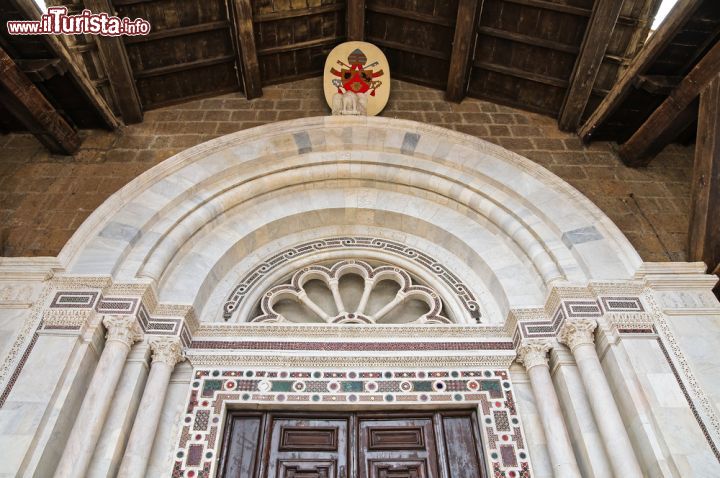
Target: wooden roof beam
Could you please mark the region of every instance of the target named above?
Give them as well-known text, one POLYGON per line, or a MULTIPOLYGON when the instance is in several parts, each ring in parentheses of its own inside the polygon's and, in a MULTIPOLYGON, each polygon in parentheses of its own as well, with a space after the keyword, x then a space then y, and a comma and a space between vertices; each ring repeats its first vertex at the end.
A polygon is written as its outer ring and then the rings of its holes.
POLYGON ((674 131, 672 127, 678 115, 684 112, 701 92, 720 72, 720 42, 718 42, 697 64, 670 95, 650 116, 628 141, 621 146, 618 152, 625 163, 631 166, 644 166, 648 164, 656 150, 655 143, 660 140, 666 141, 665 136, 680 132, 674 131))
POLYGON ((581 127, 578 132, 582 140, 586 142, 590 141, 596 129, 609 118, 622 103, 632 89, 637 76, 643 74, 672 40, 698 8, 704 0, 680 0, 661 24, 657 31, 653 33, 645 45, 630 64, 609 93, 581 127))
POLYGON ((467 90, 471 66, 471 59, 473 55, 477 37, 477 19, 482 9, 483 0, 459 0, 448 77, 446 93, 445 97, 448 101, 459 102, 464 98, 467 90))
MULTIPOLYGON (((132 124, 142 122, 143 118, 143 109, 125 46, 121 36, 96 36, 100 59, 103 64, 115 102, 119 109, 125 124, 132 124)), ((108 0, 84 0, 84 6, 95 13, 104 13, 115 16, 115 12, 108 0)))
MULTIPOLYGON (((65 45, 58 36, 52 35, 41 35, 42 39, 57 58, 60 58, 67 67, 70 75, 75 81, 83 95, 93 107, 99 115, 106 127, 113 129, 118 128, 121 124, 100 93, 92 82, 86 75, 83 70, 75 61, 65 45)), ((22 13, 24 18, 28 20, 40 20, 41 16, 41 12, 33 0, 10 0, 14 8, 22 13)))
POLYGON ((349 41, 363 41, 365 34, 364 30, 365 22, 365 0, 347 0, 346 22, 347 28, 347 37, 349 41))
POLYGON ((559 126, 562 131, 575 131, 579 126, 608 46, 612 33, 617 22, 624 0, 597 0, 594 6, 577 60, 575 64, 568 91, 559 115, 559 126))
POLYGON ((67 122, 4 50, 0 47, 0 102, 9 111, 44 145, 53 153, 62 154, 73 154, 78 148, 81 141, 76 129, 67 122))
POLYGON ((704 261, 708 266, 708 273, 720 274, 720 207, 720 108, 720 76, 716 76, 701 93, 692 187, 692 201, 689 231, 689 261, 704 261))
POLYGON ((262 87, 260 70, 254 35, 252 8, 250 0, 231 0, 233 26, 235 30, 235 43, 237 60, 237 64, 240 69, 240 77, 242 81, 245 93, 248 99, 256 98, 262 96, 262 87))

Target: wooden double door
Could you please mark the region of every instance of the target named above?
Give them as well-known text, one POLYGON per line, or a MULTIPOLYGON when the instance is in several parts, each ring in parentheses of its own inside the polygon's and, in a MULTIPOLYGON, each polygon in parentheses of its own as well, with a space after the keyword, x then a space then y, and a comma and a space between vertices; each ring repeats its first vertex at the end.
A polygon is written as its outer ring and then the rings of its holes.
POLYGON ((430 413, 315 413, 309 414, 274 412, 230 412, 226 424, 218 476, 229 478, 481 478, 486 476, 483 462, 475 411, 454 410, 430 413))

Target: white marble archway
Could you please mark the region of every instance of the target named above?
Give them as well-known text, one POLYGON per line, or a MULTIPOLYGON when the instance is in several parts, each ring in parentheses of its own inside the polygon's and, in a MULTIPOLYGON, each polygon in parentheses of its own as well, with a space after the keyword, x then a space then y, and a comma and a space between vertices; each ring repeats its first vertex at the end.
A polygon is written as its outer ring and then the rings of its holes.
POLYGON ((379 118, 324 118, 303 119, 269 125, 219 138, 183 152, 137 178, 112 197, 87 220, 59 255, 72 274, 109 274, 119 283, 148 278, 156 285, 160 302, 193 304, 203 320, 216 320, 216 314, 204 308, 209 301, 214 307, 233 281, 271 250, 331 236, 362 235, 363 228, 380 238, 398 240, 451 264, 455 273, 476 290, 489 323, 501 323, 511 308, 543 305, 551 283, 628 279, 642 261, 612 222, 577 191, 535 163, 477 138, 409 121, 379 118))
POLYGON ((14 471, 61 478, 75 474, 114 475, 122 465, 125 473, 185 476, 218 466, 212 451, 221 432, 225 400, 248 407, 272 407, 311 401, 367 401, 375 406, 467 403, 484 407, 482 423, 488 464, 496 470, 519 474, 532 468, 535 476, 641 476, 691 476, 690 468, 719 470, 719 398, 709 346, 695 340, 701 330, 720 331, 720 306, 709 291, 715 282, 698 264, 645 265, 620 231, 601 211, 575 189, 535 163, 478 138, 410 121, 383 118, 325 117, 282 122, 228 135, 184 151, 141 175, 112 196, 87 219, 55 260, 0 265, 0 281, 30 289, 23 311, 12 313, 14 340, 3 351, 0 404, 36 418, 27 426, 0 415, 0 427, 18 429, 14 471), (246 319, 267 289, 307 265, 351 259, 394 265, 440 295, 455 324, 255 324, 246 319), (408 392, 408 385, 385 383, 388 393, 304 392, 304 382, 289 391, 272 391, 291 375, 355 379, 372 368, 383 377, 453 377, 466 377, 457 394, 408 392), (493 394, 508 394, 491 407, 518 425, 502 444, 507 424, 488 408, 493 394), (674 442, 677 423, 683 423, 683 443, 674 442), (248 392, 234 388, 240 375, 248 392), (260 388, 256 373, 269 374, 260 388))

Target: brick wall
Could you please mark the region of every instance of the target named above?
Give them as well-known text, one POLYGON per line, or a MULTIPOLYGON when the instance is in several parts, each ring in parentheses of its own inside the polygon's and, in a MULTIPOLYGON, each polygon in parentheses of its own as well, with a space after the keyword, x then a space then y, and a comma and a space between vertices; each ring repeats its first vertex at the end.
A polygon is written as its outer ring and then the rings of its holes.
MULTIPOLYGON (((248 101, 239 94, 231 94, 147 112, 143 123, 126 127, 117 132, 83 131, 83 145, 74 157, 50 155, 30 134, 0 135, 0 256, 56 255, 85 218, 109 196, 139 174, 181 150, 224 134, 275 121, 328 114, 318 78, 265 88, 263 98, 248 101)), ((493 142, 527 157, 551 170, 590 198, 616 223, 647 261, 684 261, 688 224, 692 149, 671 145, 644 170, 623 167, 611 143, 596 143, 585 148, 575 135, 559 132, 554 119, 478 100, 467 99, 460 104, 443 102, 443 92, 402 82, 392 82, 391 102, 382 115, 417 120, 461 131, 493 142)))

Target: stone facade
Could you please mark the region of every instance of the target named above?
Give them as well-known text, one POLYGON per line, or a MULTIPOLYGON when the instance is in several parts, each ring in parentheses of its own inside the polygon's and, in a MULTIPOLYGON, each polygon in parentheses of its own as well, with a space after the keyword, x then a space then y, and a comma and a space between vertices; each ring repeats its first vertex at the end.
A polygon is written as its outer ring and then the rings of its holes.
MULTIPOLYGON (((0 136, 0 256, 55 256, 89 214, 113 193, 144 171, 182 150, 225 134, 276 121, 329 114, 319 79, 309 79, 265 88, 263 98, 247 101, 238 93, 146 112, 143 123, 129 126, 118 132, 83 131, 84 142, 79 152, 73 158, 49 155, 32 136, 15 134, 0 136)), ((474 99, 465 99, 460 105, 443 101, 443 92, 393 80, 391 100, 382 116, 416 120, 466 133, 492 142, 529 158, 553 172, 582 192, 616 223, 646 261, 685 261, 693 149, 671 145, 645 169, 625 168, 614 152, 615 144, 600 142, 584 148, 575 135, 559 132, 554 119, 474 99)))
MULTIPOLYGON (((94 211, 55 258, 4 258, 0 263, 0 325, 6 337, 0 344, 0 440, 1 476, 136 476, 215 477, 227 409, 393 409, 475 407, 488 476, 510 478, 551 477, 699 477, 720 475, 720 392, 717 381, 717 338, 720 334, 720 304, 711 292, 717 277, 706 275, 702 263, 646 263, 614 223, 577 190, 528 159, 474 137, 419 122, 382 118, 318 117, 259 127, 216 139, 184 151, 138 177, 94 211), (425 298, 438 296, 453 323, 360 324, 251 322, 267 294, 288 286, 299 301, 316 300, 298 285, 315 266, 332 290, 333 266, 360 263, 389 265, 403 290, 420 283, 425 298)), ((368 266, 364 271, 387 271, 381 266, 368 266)))

